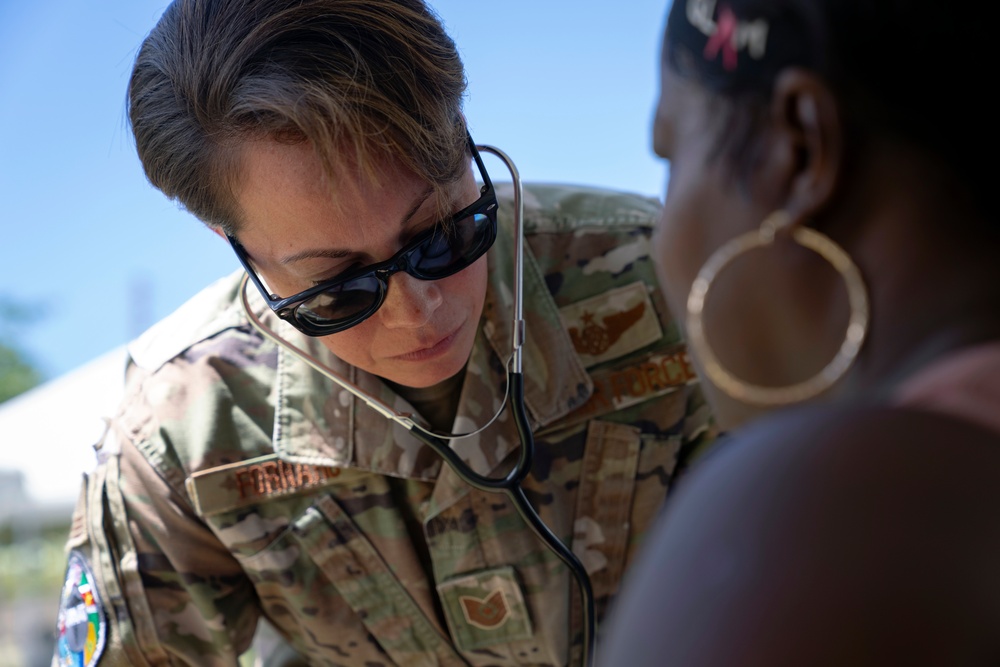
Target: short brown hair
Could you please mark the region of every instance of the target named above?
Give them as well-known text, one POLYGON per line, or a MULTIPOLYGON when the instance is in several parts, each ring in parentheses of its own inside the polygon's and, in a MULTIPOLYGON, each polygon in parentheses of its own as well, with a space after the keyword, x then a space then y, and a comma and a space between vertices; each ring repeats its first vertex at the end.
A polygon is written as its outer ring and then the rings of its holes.
POLYGON ((209 225, 234 234, 240 218, 233 192, 238 179, 240 146, 246 141, 265 138, 312 142, 329 172, 348 163, 359 167, 370 176, 378 159, 394 159, 441 192, 467 169, 465 124, 461 109, 466 82, 462 61, 439 19, 421 0, 174 0, 142 44, 128 86, 128 112, 139 155, 149 182, 209 225))

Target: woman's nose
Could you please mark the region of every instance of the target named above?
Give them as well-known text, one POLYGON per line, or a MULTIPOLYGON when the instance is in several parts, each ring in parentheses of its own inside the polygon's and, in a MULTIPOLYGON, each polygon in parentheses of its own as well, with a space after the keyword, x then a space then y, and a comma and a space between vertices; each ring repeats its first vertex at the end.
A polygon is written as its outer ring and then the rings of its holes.
POLYGON ((378 312, 382 324, 388 328, 416 328, 428 323, 437 309, 444 301, 442 293, 435 281, 426 281, 415 278, 401 271, 390 277, 385 300, 378 312))

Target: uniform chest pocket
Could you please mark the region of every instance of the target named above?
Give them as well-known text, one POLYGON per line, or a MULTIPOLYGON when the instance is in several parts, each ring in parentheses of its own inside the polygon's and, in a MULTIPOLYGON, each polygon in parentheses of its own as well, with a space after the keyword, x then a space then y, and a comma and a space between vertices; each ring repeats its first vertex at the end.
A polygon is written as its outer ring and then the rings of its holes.
POLYGON ((295 648, 319 664, 393 664, 417 667, 437 667, 465 665, 438 628, 426 615, 379 552, 368 533, 360 527, 332 494, 318 494, 300 500, 306 503, 295 508, 279 529, 276 516, 273 524, 258 516, 249 521, 254 524, 265 524, 277 533, 262 528, 251 531, 244 518, 240 536, 243 540, 260 533, 248 543, 261 545, 250 551, 247 541, 234 553, 249 574, 272 621, 295 638, 295 648))
POLYGON ((610 598, 616 593, 625 570, 640 539, 662 505, 682 440, 680 436, 652 436, 629 424, 592 420, 588 425, 584 457, 582 463, 573 536, 572 549, 587 570, 593 586, 598 615, 602 616, 610 598))

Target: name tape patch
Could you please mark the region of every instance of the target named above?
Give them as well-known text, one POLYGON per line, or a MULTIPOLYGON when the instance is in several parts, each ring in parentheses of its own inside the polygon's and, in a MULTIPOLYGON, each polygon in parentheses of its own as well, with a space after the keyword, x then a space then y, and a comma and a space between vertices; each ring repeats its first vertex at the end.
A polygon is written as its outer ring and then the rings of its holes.
POLYGON ((204 517, 236 509, 263 501, 280 498, 342 481, 345 472, 342 468, 286 462, 274 454, 264 456, 193 473, 186 481, 187 488, 197 512, 204 517))
POLYGON ((625 408, 668 393, 699 380, 686 350, 682 348, 668 353, 651 355, 638 362, 619 368, 592 373, 591 378, 594 385, 593 394, 578 412, 578 418, 590 418, 625 408))

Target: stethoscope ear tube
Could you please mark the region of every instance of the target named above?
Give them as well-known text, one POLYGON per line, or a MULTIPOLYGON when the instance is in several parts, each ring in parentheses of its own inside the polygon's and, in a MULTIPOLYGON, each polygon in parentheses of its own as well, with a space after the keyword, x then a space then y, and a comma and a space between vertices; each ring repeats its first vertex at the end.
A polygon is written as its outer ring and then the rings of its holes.
POLYGON ((512 178, 513 188, 514 226, 515 241, 514 246, 514 269, 513 320, 512 343, 513 348, 510 369, 515 373, 522 374, 522 348, 525 338, 525 325, 523 317, 523 251, 524 245, 522 185, 518 169, 509 156, 501 150, 490 145, 477 145, 478 150, 493 154, 503 161, 512 178))

